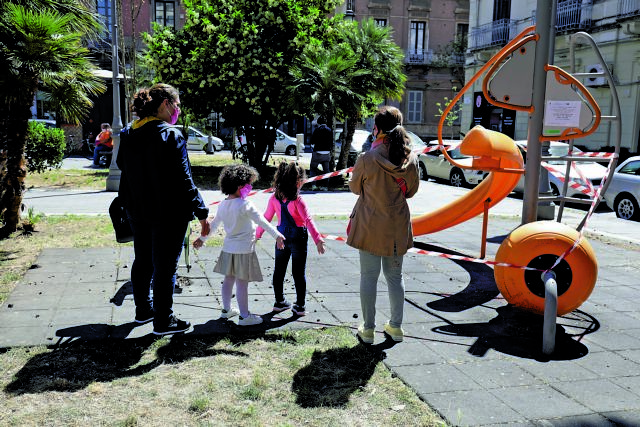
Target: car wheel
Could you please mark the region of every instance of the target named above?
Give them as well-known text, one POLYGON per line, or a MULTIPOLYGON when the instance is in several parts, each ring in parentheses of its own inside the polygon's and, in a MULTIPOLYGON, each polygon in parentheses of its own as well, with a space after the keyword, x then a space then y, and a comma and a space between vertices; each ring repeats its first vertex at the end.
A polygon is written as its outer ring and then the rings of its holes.
POLYGON ((453 169, 450 174, 450 184, 455 187, 465 187, 467 184, 466 180, 465 180, 463 172, 459 169, 453 169))
POLYGON ((422 180, 428 181, 428 175, 426 167, 423 162, 419 162, 419 170, 420 176, 418 177, 422 180))
POLYGON ((617 217, 627 220, 636 219, 640 218, 640 210, 636 201, 630 195, 626 194, 619 194, 615 201, 614 208, 617 217))
POLYGON ((290 146, 286 148, 285 154, 291 156, 295 156, 296 154, 296 147, 294 146, 290 146))

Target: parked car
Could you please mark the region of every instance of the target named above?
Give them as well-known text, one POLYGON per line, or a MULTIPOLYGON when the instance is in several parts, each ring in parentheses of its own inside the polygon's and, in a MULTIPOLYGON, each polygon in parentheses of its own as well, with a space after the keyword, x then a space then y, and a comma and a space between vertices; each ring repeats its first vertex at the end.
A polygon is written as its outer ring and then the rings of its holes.
MULTIPOLYGON (((347 163, 347 167, 350 167, 354 165, 357 158, 361 153, 369 150, 374 139, 373 134, 366 130, 356 129, 354 133, 347 163)), ((414 133, 408 130, 407 132, 411 141, 411 146, 412 150, 424 149, 426 147, 426 143, 414 133)), ((335 141, 335 155, 337 159, 340 154, 343 141, 343 128, 337 128, 334 135, 335 141)))
POLYGON ((212 141, 213 148, 213 152, 222 150, 224 146, 222 139, 212 136, 207 135, 191 126, 188 127, 187 149, 197 151, 202 150, 208 153, 208 138, 211 137, 212 141))
MULTIPOLYGON (((370 135, 371 135, 369 131, 361 129, 356 129, 354 132, 347 162, 347 167, 352 167, 355 163, 359 155, 363 150, 363 146, 367 141, 370 135)), ((335 145, 334 154, 337 162, 341 151, 345 136, 343 128, 337 128, 334 133, 334 137, 335 145)))
MULTIPOLYGON (((477 185, 483 180, 487 173, 483 171, 467 169, 462 169, 456 166, 452 165, 444 155, 441 150, 435 150, 424 154, 419 154, 419 162, 421 179, 426 180, 430 178, 447 181, 451 185, 457 187, 465 187, 471 185, 477 185)), ((461 153, 458 148, 447 150, 450 157, 454 160, 461 163, 470 163, 471 157, 461 153)), ((443 140, 443 145, 448 146, 458 144, 462 141, 456 140, 443 140)), ((433 140, 429 142, 428 146, 438 146, 438 140, 433 140)))
MULTIPOLYGON (((570 174, 570 179, 586 188, 590 185, 579 177, 581 173, 593 186, 599 186, 606 173, 607 168, 595 162, 575 162, 576 167, 580 172, 580 174, 572 168, 570 174)), ((557 141, 550 141, 549 153, 553 156, 564 156, 568 155, 569 145, 565 143, 557 141)), ((553 174, 548 173, 549 178, 549 182, 553 195, 558 196, 563 188, 564 183, 553 174)), ((567 196, 577 198, 588 198, 589 196, 576 189, 569 186, 567 190, 567 196)), ((567 162, 559 160, 553 160, 546 162, 563 172, 565 171, 567 162)), ((523 173, 513 191, 524 194, 525 182, 525 177, 523 173)), ((516 143, 521 152, 526 163, 526 158, 527 140, 519 140, 516 143)), ((575 147, 572 149, 577 153, 582 151, 575 147)))
MULTIPOLYGON (((283 153, 286 155, 295 156, 297 153, 297 142, 296 138, 291 137, 279 129, 276 129, 276 138, 274 142, 274 147, 272 153, 283 153)), ((236 141, 236 149, 240 149, 241 146, 247 142, 246 138, 244 134, 238 136, 238 141, 236 141)))
POLYGON ((607 205, 615 212, 617 217, 623 219, 640 221, 640 156, 634 156, 621 163, 616 169, 612 177, 608 187, 604 195, 604 199, 607 205))
POLYGON ((57 125, 55 120, 45 119, 29 119, 29 121, 42 123, 45 127, 46 128, 57 128, 57 125))

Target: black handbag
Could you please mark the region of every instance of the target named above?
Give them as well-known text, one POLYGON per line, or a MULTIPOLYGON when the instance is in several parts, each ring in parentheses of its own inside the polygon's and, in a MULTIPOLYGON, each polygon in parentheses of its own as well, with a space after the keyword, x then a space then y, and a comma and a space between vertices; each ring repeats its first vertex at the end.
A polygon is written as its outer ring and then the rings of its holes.
POLYGON ((117 195, 113 200, 109 208, 109 212, 116 235, 116 241, 119 243, 125 243, 133 241, 133 233, 124 207, 120 199, 117 195))

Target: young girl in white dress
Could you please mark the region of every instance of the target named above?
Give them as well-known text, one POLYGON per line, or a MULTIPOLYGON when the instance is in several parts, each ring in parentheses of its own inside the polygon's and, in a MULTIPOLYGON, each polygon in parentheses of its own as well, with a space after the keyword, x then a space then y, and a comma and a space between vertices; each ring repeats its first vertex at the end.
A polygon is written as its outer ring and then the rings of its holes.
MULTIPOLYGON (((262 281, 263 277, 255 250, 257 224, 265 229, 276 239, 276 243, 279 248, 284 248, 284 236, 264 218, 252 202, 245 199, 252 189, 252 183, 258 179, 258 172, 252 167, 242 164, 224 167, 219 178, 219 185, 222 192, 229 196, 220 203, 214 218, 209 218, 211 234, 222 224, 226 233, 221 252, 213 271, 225 275, 221 290, 223 306, 222 318, 230 318, 239 313, 238 324, 242 326, 261 324, 263 320, 260 316, 250 312, 248 308, 248 283, 252 281, 262 281), (239 311, 231 307, 231 301, 234 282, 236 286, 236 295, 239 311)), ((195 249, 200 249, 209 235, 202 235, 192 243, 195 249)))

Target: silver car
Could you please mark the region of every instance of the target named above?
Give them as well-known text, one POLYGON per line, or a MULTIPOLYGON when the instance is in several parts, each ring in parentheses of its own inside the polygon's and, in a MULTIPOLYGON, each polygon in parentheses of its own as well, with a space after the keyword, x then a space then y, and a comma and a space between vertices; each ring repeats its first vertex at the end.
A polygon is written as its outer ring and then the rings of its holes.
POLYGON ((208 143, 210 137, 212 141, 213 152, 222 150, 224 146, 223 142, 220 138, 213 136, 206 135, 202 132, 196 129, 191 126, 190 125, 188 129, 187 148, 189 150, 193 150, 197 151, 201 150, 206 152, 211 153, 208 148, 208 143))
POLYGON ((609 185, 604 195, 605 202, 616 214, 618 218, 630 220, 640 220, 640 156, 634 156, 624 161, 617 167, 609 185))
MULTIPOLYGON (((456 166, 452 165, 444 155, 441 150, 435 150, 424 154, 420 154, 419 161, 421 179, 426 180, 430 178, 447 181, 451 185, 457 187, 465 187, 471 185, 478 185, 488 173, 478 170, 462 169, 456 166)), ((452 159, 461 163, 469 162, 471 157, 462 154, 458 148, 447 150, 449 155, 452 159)), ((443 140, 445 147, 458 144, 462 141, 457 140, 443 140)), ((429 142, 428 146, 438 146, 438 141, 434 140, 429 142)))

